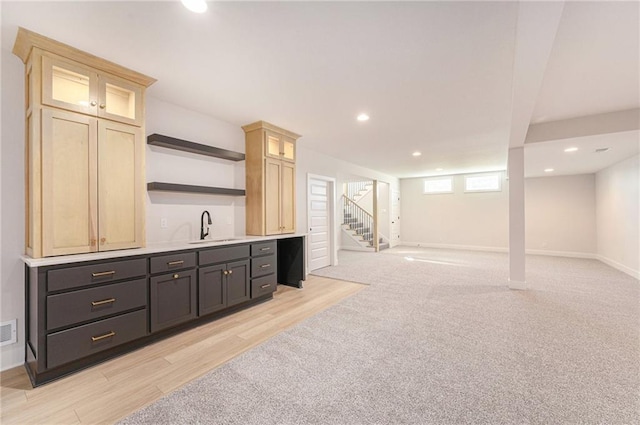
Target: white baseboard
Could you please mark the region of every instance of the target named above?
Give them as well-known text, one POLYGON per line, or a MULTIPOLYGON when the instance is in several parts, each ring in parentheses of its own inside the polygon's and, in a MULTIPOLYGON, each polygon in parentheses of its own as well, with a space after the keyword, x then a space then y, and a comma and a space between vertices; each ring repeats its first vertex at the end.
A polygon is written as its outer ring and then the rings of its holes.
POLYGON ((516 290, 524 290, 528 289, 528 285, 525 281, 521 281, 509 280, 508 287, 509 289, 516 290))
POLYGON ((451 244, 432 243, 414 242, 404 242, 399 245, 409 246, 431 248, 447 249, 462 250, 481 251, 492 252, 508 252, 508 248, 497 247, 475 246, 451 244))
POLYGON ((366 247, 348 246, 342 246, 338 249, 348 251, 374 252, 376 252, 370 248, 372 247, 366 247))
POLYGON ((640 271, 631 268, 613 260, 601 255, 596 255, 595 258, 604 263, 631 276, 636 279, 640 280, 640 271))
POLYGON ((563 257, 577 258, 592 259, 597 259, 597 254, 593 253, 578 252, 564 251, 554 251, 535 249, 526 249, 525 254, 536 255, 554 256, 563 257))

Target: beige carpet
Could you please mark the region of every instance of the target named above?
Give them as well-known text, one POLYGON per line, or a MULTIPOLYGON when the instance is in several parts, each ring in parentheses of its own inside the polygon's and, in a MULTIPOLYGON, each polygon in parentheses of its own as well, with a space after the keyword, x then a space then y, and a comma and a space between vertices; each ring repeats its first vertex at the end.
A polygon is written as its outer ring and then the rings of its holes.
POLYGON ((400 247, 377 254, 342 252, 339 265, 316 271, 320 275, 367 283, 371 287, 287 331, 123 420, 122 424, 167 424, 190 423, 227 424, 387 424, 391 423, 438 424, 484 423, 522 424, 595 423, 617 424, 640 423, 640 286, 638 281, 597 261, 549 257, 528 257, 528 291, 507 290, 507 255, 501 254, 421 249, 400 247))

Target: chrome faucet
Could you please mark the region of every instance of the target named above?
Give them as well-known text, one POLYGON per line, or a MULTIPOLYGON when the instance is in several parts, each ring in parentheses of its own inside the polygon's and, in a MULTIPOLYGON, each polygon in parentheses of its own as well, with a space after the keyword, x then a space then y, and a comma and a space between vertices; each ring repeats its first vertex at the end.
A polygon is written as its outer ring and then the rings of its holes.
POLYGON ((208 225, 212 225, 212 221, 209 212, 205 210, 202 214, 201 217, 201 227, 200 240, 204 240, 205 238, 209 233, 209 229, 208 225), (205 232, 205 228, 204 217, 206 213, 208 224, 206 227, 206 234, 205 232))

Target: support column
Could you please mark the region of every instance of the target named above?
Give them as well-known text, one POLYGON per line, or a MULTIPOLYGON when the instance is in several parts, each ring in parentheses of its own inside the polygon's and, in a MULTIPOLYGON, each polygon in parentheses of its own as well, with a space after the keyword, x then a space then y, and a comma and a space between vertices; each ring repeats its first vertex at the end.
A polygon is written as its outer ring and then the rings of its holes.
POLYGON ((378 181, 373 179, 373 186, 372 190, 373 200, 373 230, 372 228, 373 234, 374 248, 375 252, 379 252, 379 226, 378 219, 379 221, 378 206, 378 181))
POLYGON ((525 192, 524 185, 524 147, 509 148, 508 160, 509 196, 509 289, 527 289, 525 277, 525 200, 524 196, 525 192))

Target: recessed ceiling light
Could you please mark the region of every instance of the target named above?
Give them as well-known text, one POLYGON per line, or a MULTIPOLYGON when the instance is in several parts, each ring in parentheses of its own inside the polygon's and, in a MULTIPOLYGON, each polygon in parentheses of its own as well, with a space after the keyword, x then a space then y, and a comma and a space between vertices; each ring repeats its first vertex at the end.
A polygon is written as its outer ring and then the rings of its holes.
POLYGON ((417 151, 416 151, 411 154, 415 157, 421 156, 421 152, 417 151))
POLYGON ((357 116, 357 120, 362 122, 367 121, 368 121, 370 117, 365 113, 362 113, 357 116))
POLYGON ((182 4, 189 10, 196 13, 204 13, 207 9, 207 5, 205 0, 181 0, 182 4))
POLYGON ((436 168, 436 171, 443 171, 443 168, 436 168))
POLYGON ((552 168, 547 168, 543 170, 545 171, 544 172, 550 173, 548 172, 552 172, 555 170, 552 168))
POLYGON ((568 153, 577 151, 579 149, 576 147, 571 147, 564 149, 565 150, 563 151, 568 153))

